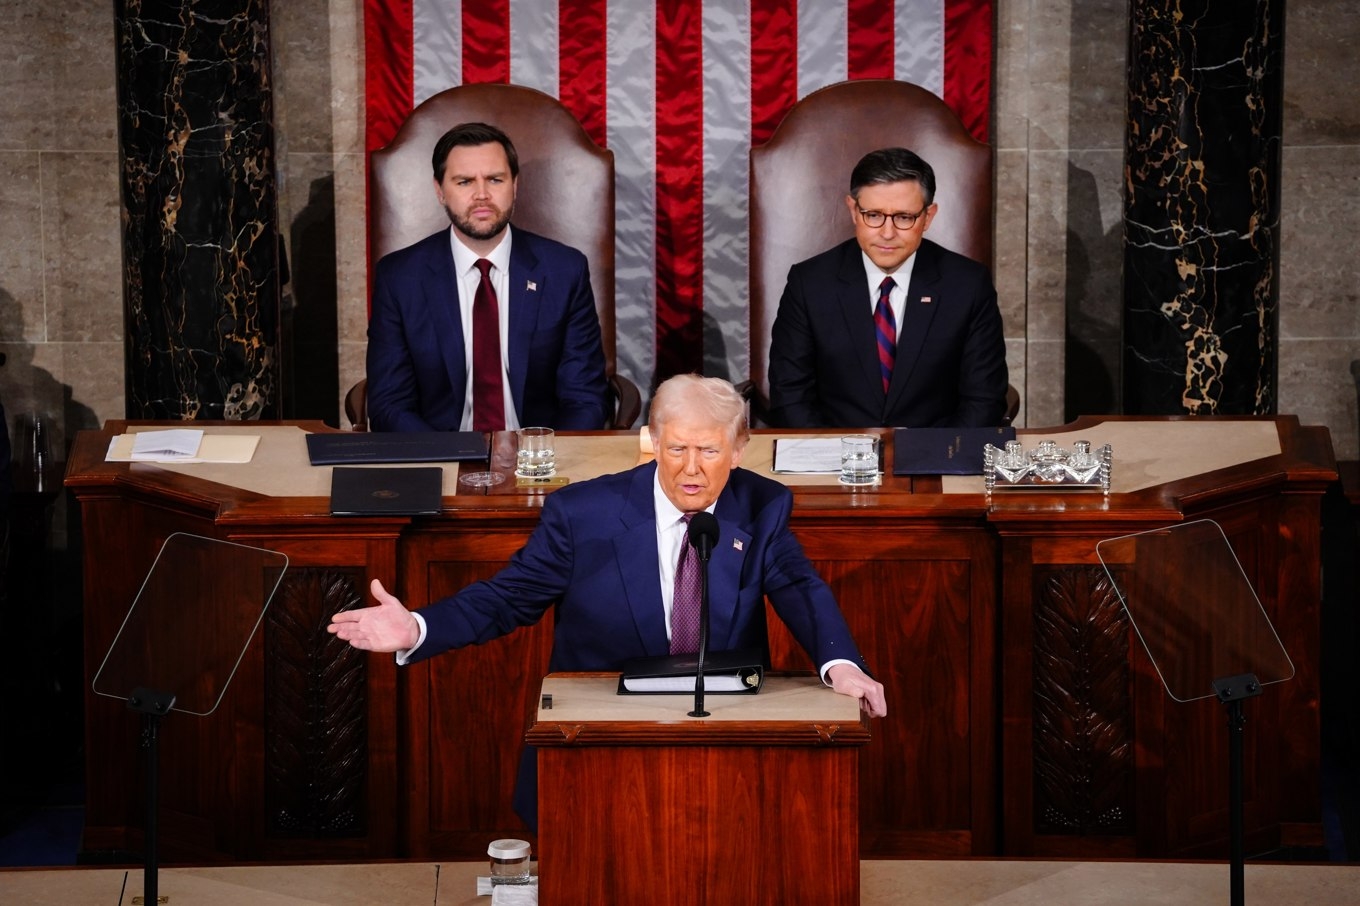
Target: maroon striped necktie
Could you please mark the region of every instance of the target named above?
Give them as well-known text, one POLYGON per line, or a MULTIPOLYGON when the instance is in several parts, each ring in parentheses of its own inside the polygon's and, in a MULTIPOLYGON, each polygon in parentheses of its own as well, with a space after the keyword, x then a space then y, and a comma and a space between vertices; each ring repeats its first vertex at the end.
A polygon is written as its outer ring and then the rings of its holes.
POLYGON ((505 426, 499 320, 497 300, 490 278, 491 261, 479 258, 475 265, 482 275, 474 296, 472 316, 472 381, 473 429, 477 431, 490 431, 503 430, 505 426))
POLYGON ((890 302, 890 293, 896 282, 891 277, 886 277, 880 285, 878 300, 875 309, 874 318, 876 330, 879 363, 883 389, 886 395, 889 388, 895 361, 897 338, 896 324, 890 302))

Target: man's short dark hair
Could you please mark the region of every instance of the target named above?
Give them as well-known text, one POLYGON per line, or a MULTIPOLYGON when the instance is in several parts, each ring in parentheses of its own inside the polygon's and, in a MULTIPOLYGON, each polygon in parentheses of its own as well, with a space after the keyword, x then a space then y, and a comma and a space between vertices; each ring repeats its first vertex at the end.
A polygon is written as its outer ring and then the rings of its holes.
POLYGON ((519 167, 518 156, 512 142, 506 134, 496 127, 480 122, 461 123, 448 131, 437 141, 432 157, 435 182, 442 182, 449 153, 456 147, 477 146, 498 142, 503 148, 507 157, 512 179, 518 177, 519 167))
POLYGON ((876 150, 865 155, 856 165, 851 174, 850 185, 850 196, 857 198, 861 187, 872 185, 880 185, 914 180, 921 185, 926 206, 932 204, 936 189, 935 175, 931 166, 915 153, 905 148, 895 147, 876 150))

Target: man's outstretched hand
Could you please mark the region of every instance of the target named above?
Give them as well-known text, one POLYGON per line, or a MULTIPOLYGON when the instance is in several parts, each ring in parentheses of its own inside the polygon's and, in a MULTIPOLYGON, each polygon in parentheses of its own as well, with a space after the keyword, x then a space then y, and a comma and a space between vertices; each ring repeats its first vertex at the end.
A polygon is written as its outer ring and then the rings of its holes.
POLYGON ((327 630, 358 649, 381 652, 394 652, 410 649, 419 642, 420 629, 416 619, 397 598, 386 591, 379 580, 373 579, 370 592, 378 603, 374 606, 335 613, 327 630))

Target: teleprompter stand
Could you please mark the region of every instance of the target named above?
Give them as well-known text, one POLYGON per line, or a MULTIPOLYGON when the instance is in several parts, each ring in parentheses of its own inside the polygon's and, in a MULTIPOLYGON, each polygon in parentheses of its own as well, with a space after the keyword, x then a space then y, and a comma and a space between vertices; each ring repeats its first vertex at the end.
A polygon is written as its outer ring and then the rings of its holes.
POLYGON ((1098 542, 1097 552, 1160 679, 1173 700, 1187 702, 1214 696, 1226 706, 1229 737, 1230 904, 1240 906, 1244 903, 1243 766, 1244 700, 1261 694, 1264 686, 1290 679, 1295 674, 1293 666, 1220 526, 1212 520, 1201 520, 1098 542))
POLYGON ((152 906, 169 900, 158 895, 158 787, 160 722, 171 710, 202 716, 212 713, 221 701, 287 567, 287 558, 280 553, 178 532, 168 536, 92 682, 95 694, 125 700, 128 707, 144 715, 140 746, 145 750, 146 812, 143 903, 152 906))

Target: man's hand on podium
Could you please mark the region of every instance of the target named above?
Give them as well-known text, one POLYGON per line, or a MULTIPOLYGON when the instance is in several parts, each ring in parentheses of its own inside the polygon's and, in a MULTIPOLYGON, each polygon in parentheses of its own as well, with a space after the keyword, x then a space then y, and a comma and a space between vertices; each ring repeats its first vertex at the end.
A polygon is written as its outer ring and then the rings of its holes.
POLYGON ((827 670, 827 675, 835 692, 861 699, 861 709, 872 717, 886 717, 886 705, 883 685, 870 677, 853 664, 842 663, 834 665, 827 670))
POLYGON ((371 584, 371 593, 378 602, 375 606, 340 612, 333 615, 328 631, 358 649, 381 652, 405 651, 415 646, 420 639, 420 628, 416 619, 397 598, 386 591, 379 580, 374 579, 371 584))

